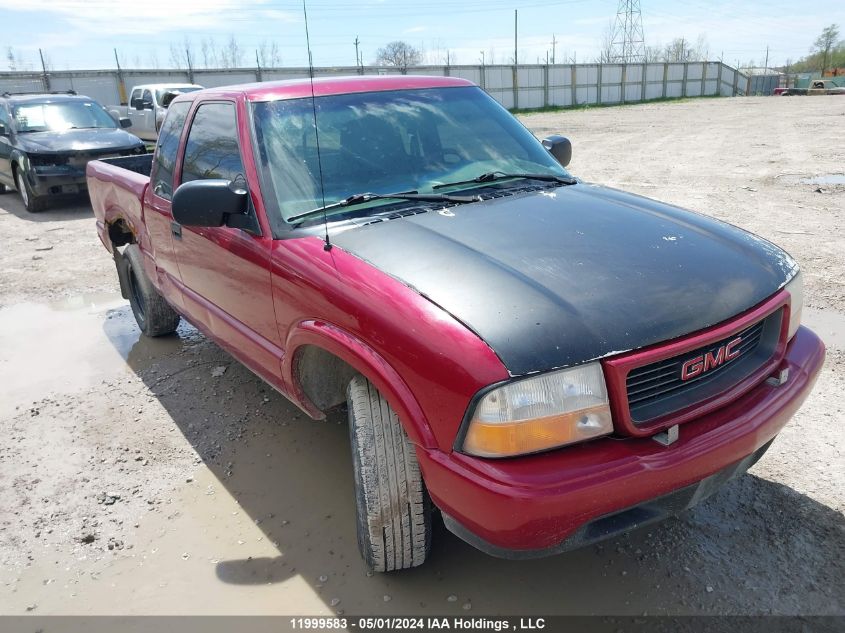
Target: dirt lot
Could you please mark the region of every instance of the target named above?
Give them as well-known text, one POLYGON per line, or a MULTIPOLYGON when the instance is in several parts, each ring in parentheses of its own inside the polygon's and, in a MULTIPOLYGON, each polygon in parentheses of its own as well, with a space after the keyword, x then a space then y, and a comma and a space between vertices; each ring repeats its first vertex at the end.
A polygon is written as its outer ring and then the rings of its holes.
POLYGON ((829 343, 828 361, 814 393, 762 461, 716 496, 683 516, 604 544, 548 559, 518 563, 487 558, 439 527, 431 560, 424 567, 400 574, 371 576, 358 557, 353 526, 354 508, 346 425, 340 412, 321 424, 312 422, 189 325, 164 340, 141 339, 126 303, 119 297, 111 260, 96 239, 91 209, 79 200, 39 215, 27 215, 15 194, 0 196, 0 570, 0 613, 74 614, 415 613, 462 614, 605 613, 845 614, 845 467, 842 426, 845 401, 845 185, 807 180, 844 173, 845 98, 712 99, 525 116, 523 120, 538 136, 560 131, 574 140, 573 172, 581 177, 688 207, 747 228, 785 247, 803 266, 806 288, 805 320, 829 343))

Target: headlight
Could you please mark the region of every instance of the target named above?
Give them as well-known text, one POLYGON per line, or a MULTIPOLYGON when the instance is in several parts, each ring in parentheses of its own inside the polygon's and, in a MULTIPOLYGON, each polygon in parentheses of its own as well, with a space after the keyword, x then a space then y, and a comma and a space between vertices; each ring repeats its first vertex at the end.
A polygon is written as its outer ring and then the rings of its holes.
POLYGON ((788 340, 792 339, 800 325, 803 303, 803 280, 800 270, 785 287, 786 291, 790 293, 791 299, 790 318, 788 330, 788 340))
POLYGON ((504 457, 541 451, 594 438, 611 433, 613 428, 606 387, 600 363, 598 362, 515 381, 490 391, 478 401, 467 428, 462 448, 464 452, 481 457, 504 457))

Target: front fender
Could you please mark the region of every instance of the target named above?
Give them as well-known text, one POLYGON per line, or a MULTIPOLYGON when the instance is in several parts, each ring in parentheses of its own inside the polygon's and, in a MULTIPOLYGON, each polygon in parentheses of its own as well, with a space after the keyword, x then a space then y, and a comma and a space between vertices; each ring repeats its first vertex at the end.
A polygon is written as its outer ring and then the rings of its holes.
POLYGON ((422 409, 408 386, 395 369, 377 352, 363 341, 340 327, 322 320, 304 320, 292 328, 285 344, 286 353, 282 361, 282 373, 290 394, 305 411, 314 418, 321 418, 322 414, 304 392, 295 375, 295 361, 298 349, 305 345, 314 345, 340 358, 372 382, 397 413, 411 442, 425 448, 436 448, 437 441, 422 409))
POLYGON ((18 166, 18 169, 22 169, 27 179, 30 169, 30 165, 28 155, 24 152, 18 149, 13 149, 10 156, 10 164, 18 166))

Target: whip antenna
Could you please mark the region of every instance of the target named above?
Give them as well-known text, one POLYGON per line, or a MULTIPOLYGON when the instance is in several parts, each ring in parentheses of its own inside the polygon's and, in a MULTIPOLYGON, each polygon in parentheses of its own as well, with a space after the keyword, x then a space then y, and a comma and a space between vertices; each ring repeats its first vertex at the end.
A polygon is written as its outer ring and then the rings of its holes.
POLYGON ((332 247, 329 237, 327 222, 327 217, 323 176, 320 147, 316 104, 314 86, 314 71, 307 17, 306 0, 302 2, 305 26, 308 57, 312 107, 319 175, 320 189, 322 204, 325 234, 324 237, 325 243, 324 250, 329 251, 332 247))

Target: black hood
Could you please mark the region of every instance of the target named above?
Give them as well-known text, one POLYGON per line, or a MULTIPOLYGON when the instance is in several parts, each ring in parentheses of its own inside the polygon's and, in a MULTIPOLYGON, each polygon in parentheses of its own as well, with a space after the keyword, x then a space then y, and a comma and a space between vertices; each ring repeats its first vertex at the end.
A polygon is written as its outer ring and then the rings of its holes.
POLYGON ((710 218, 638 196, 600 187, 581 184, 531 194, 514 196, 454 207, 443 214, 435 211, 346 230, 335 236, 332 242, 418 291, 472 329, 495 351, 513 376, 575 364, 675 338, 727 320, 768 298, 793 276, 798 266, 785 252, 759 237, 710 218))
POLYGON ((87 128, 62 131, 19 133, 16 137, 16 146, 28 153, 58 153, 81 152, 124 149, 138 146, 143 142, 137 137, 121 129, 107 128, 87 128))

